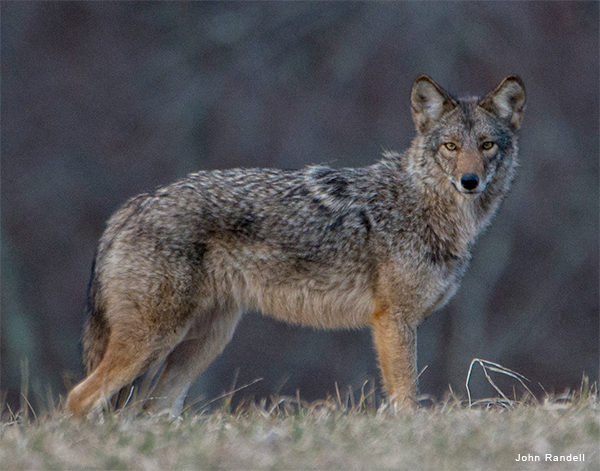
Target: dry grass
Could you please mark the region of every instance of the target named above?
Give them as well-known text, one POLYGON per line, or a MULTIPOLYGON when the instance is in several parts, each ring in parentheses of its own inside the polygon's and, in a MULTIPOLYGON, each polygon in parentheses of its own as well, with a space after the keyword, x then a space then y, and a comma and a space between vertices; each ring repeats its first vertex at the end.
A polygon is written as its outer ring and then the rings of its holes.
POLYGON ((0 427, 0 468, 13 470, 54 469, 141 469, 148 470, 187 469, 424 469, 447 470, 517 469, 600 470, 600 420, 597 385, 590 385, 585 378, 580 389, 539 401, 528 395, 519 400, 510 400, 502 393, 499 398, 476 401, 462 400, 451 394, 441 403, 409 413, 395 411, 385 403, 377 405, 371 392, 336 397, 309 404, 294 398, 279 397, 256 404, 242 405, 231 411, 231 394, 221 399, 221 409, 214 411, 187 411, 181 418, 174 420, 141 414, 132 406, 118 412, 108 411, 92 420, 73 420, 51 403, 49 409, 34 416, 24 399, 22 410, 17 414, 5 409, 0 427), (553 462, 544 460, 546 454, 561 456, 585 454, 585 462, 553 462), (515 462, 519 455, 541 456, 539 462, 515 462))

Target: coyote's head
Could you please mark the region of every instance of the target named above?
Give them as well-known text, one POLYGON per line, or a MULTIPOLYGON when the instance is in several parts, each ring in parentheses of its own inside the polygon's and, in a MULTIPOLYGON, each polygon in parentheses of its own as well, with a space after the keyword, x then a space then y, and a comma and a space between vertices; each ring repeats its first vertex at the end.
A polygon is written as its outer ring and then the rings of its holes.
POLYGON ((521 124, 525 101, 525 90, 522 80, 516 75, 509 75, 491 92, 483 99, 472 97, 457 99, 453 98, 432 79, 424 74, 415 79, 411 95, 413 118, 417 128, 417 141, 420 148, 421 162, 414 162, 436 180, 447 178, 456 190, 465 195, 474 195, 481 194, 495 177, 501 175, 506 183, 511 179, 515 163, 517 139, 517 132, 521 124))

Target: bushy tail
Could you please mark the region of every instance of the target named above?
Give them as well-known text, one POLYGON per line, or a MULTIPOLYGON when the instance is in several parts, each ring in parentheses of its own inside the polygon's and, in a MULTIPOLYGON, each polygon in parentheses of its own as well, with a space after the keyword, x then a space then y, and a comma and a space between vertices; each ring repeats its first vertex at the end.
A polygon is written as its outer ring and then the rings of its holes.
POLYGON ((88 375, 96 368, 102 359, 107 348, 110 330, 105 313, 100 284, 96 270, 96 258, 92 266, 92 271, 91 278, 88 289, 87 301, 84 310, 84 316, 83 337, 82 341, 83 347, 83 361, 88 375))

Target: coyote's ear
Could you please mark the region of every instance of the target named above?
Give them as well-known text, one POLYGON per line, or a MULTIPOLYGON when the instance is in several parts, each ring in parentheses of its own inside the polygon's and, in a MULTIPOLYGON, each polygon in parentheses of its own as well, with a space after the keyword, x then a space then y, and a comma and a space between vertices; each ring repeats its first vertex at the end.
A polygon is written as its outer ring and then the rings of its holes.
POLYGON ((452 110, 457 106, 457 102, 441 87, 430 77, 426 75, 419 75, 414 82, 411 94, 411 99, 413 119, 419 132, 425 132, 432 124, 436 122, 447 112, 452 110))
POLYGON ((485 109, 495 114, 500 118, 508 120, 511 125, 514 129, 519 129, 522 121, 523 113, 525 102, 525 89, 522 80, 517 75, 509 75, 491 92, 478 104, 485 109))

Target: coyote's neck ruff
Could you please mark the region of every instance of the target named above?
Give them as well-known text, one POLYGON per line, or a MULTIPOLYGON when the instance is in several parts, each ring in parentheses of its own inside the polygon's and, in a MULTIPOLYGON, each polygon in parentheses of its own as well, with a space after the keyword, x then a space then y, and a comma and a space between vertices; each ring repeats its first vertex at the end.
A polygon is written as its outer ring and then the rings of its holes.
POLYGON ((418 135, 404 154, 386 153, 380 162, 365 168, 343 169, 315 166, 296 171, 249 169, 199 172, 173 184, 131 199, 111 218, 99 244, 88 297, 83 342, 88 377, 72 390, 66 403, 71 412, 81 415, 98 406, 156 362, 166 363, 145 406, 151 410, 179 414, 189 386, 227 344, 244 309, 255 309, 285 321, 327 328, 372 326, 385 391, 398 406, 413 406, 416 392, 416 327, 420 321, 447 302, 455 292, 467 266, 472 244, 496 211, 511 182, 516 167, 517 137, 526 97, 521 79, 511 75, 483 99, 454 99, 429 77, 419 76, 414 84, 410 100, 418 135))

